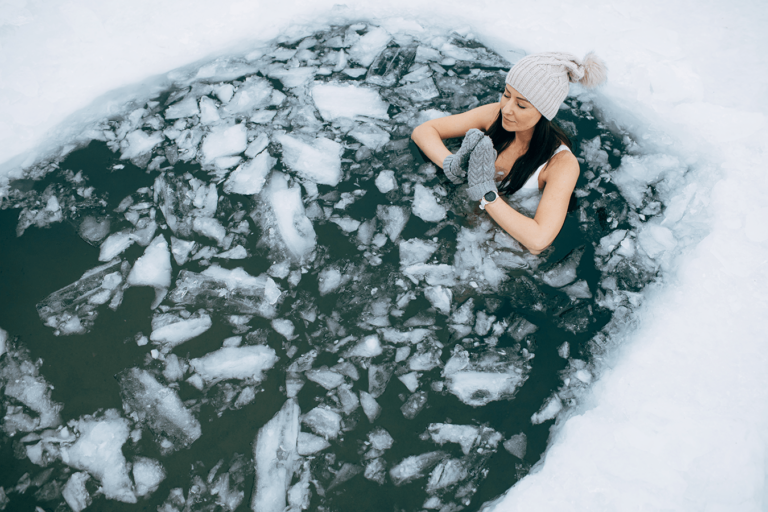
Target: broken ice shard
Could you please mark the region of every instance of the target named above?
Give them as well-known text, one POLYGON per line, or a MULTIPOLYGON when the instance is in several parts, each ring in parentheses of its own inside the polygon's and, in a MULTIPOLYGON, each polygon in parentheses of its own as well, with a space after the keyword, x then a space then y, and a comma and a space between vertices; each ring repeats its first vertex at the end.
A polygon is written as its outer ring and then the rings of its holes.
POLYGON ((79 280, 51 294, 37 305, 37 311, 42 321, 48 326, 53 328, 56 335, 82 334, 88 331, 93 325, 98 315, 97 307, 110 301, 116 294, 123 283, 127 268, 121 266, 121 260, 114 260, 108 263, 85 272, 79 280))
POLYGON ((213 265, 201 273, 182 270, 176 280, 176 286, 169 295, 169 299, 176 304, 192 306, 234 314, 258 314, 270 319, 275 313, 275 305, 281 296, 281 291, 275 282, 265 274, 253 277, 241 268, 230 270, 213 265))
POLYGON ((390 477, 395 485, 399 486, 425 476, 426 472, 428 471, 446 457, 447 453, 440 451, 435 451, 413 456, 407 457, 390 470, 390 477))
POLYGON ((448 390, 466 404, 476 407, 485 405, 492 401, 512 398, 517 390, 525 381, 528 375, 528 366, 516 357, 506 354, 503 350, 490 348, 485 351, 471 356, 465 349, 456 350, 454 354, 446 364, 443 373, 447 381, 448 390))
POLYGON ((341 178, 341 162, 340 157, 342 149, 340 143, 321 137, 317 138, 308 143, 286 134, 279 134, 275 136, 275 140, 282 145, 283 155, 283 163, 290 169, 304 178, 319 184, 334 186, 338 184, 341 178))
POLYGON ((299 433, 299 407, 294 399, 288 399, 279 412, 265 425, 260 429, 255 441, 254 455, 256 472, 254 493, 251 505, 253 512, 284 512, 286 505, 286 495, 294 473, 297 469, 299 457, 297 451, 297 444, 299 433))
POLYGON ((191 359, 189 363, 191 368, 195 370, 203 379, 206 383, 210 383, 225 379, 233 379, 246 380, 253 383, 260 383, 264 378, 263 372, 270 369, 278 359, 273 348, 261 345, 254 346, 225 347, 199 358, 191 359))
POLYGON ((132 368, 122 372, 116 376, 119 382, 124 411, 139 422, 144 424, 153 432, 160 447, 162 453, 169 453, 185 447, 191 444, 201 436, 201 427, 199 422, 184 406, 174 390, 162 385, 146 370, 132 368))

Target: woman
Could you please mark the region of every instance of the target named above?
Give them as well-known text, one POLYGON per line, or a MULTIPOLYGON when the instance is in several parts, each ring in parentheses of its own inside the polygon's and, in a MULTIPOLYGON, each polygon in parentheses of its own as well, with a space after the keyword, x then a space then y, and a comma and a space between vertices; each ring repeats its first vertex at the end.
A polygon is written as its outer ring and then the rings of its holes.
POLYGON ((441 167, 452 182, 459 184, 468 180, 468 193, 502 228, 534 254, 538 254, 552 243, 562 227, 579 174, 579 165, 567 136, 552 120, 568 93, 570 82, 578 82, 590 88, 604 82, 606 69, 603 63, 590 52, 583 61, 568 53, 541 53, 523 57, 508 73, 500 102, 482 106, 461 114, 431 120, 417 127, 412 134, 412 139, 429 159, 441 167), (533 219, 526 217, 498 198, 499 192, 509 196, 520 188, 534 188, 544 191, 533 219), (442 141, 465 135, 461 148, 455 155, 450 153, 442 141))

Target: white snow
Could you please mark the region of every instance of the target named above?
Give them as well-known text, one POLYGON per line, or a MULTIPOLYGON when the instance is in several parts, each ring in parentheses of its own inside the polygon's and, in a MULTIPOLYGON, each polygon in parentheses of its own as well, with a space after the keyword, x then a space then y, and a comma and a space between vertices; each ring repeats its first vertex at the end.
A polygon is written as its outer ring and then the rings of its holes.
POLYGON ((286 134, 279 134, 275 136, 275 140, 282 145, 283 162, 292 170, 304 178, 319 184, 334 186, 338 184, 341 178, 341 162, 340 157, 342 149, 340 144, 327 138, 321 137, 315 139, 309 143, 286 134))
MULTIPOLYGON (((766 243, 764 200, 768 187, 764 173, 766 120, 766 54, 766 4, 748 0, 726 4, 652 0, 640 3, 626 0, 604 3, 589 0, 577 5, 556 1, 515 4, 515 16, 500 16, 511 8, 507 2, 492 0, 484 9, 467 9, 465 1, 395 0, 385 3, 366 0, 334 8, 338 1, 320 0, 310 6, 291 1, 270 5, 267 17, 262 5, 225 0, 215 11, 199 1, 162 3, 138 0, 126 11, 120 2, 75 0, 66 4, 5 3, 0 9, 3 73, 0 84, 0 181, 81 133, 80 128, 129 100, 109 92, 129 84, 145 83, 145 88, 129 94, 144 102, 150 89, 174 81, 168 71, 248 41, 266 42, 297 22, 297 7, 301 8, 301 23, 322 27, 331 20, 369 18, 386 20, 391 25, 411 23, 470 31, 504 55, 513 47, 528 51, 563 50, 582 55, 592 49, 609 64, 609 82, 594 98, 609 120, 630 130, 645 150, 658 146, 692 163, 691 178, 700 181, 699 193, 708 199, 706 211, 679 209, 667 224, 683 254, 672 262, 675 272, 636 315, 640 326, 621 336, 621 350, 589 393, 588 404, 556 426, 548 453, 538 470, 519 481, 498 510, 618 510, 632 508, 690 510, 709 508, 750 511, 763 509, 765 490, 764 433, 768 428, 763 319, 768 308, 764 292, 766 243), (706 230, 706 238, 697 242, 694 224, 706 230)), ((272 101, 271 87, 262 79, 253 92, 267 90, 263 99, 248 102, 247 111, 272 101)), ((671 238, 649 236, 649 252, 671 246, 671 238)), ((226 103, 234 91, 221 91, 216 95, 226 103)))
POLYGON ((311 94, 317 108, 324 120, 331 121, 344 117, 353 118, 360 116, 379 119, 390 119, 387 113, 389 105, 382 100, 377 90, 345 84, 319 83, 312 86, 311 94))
POLYGON ((189 364, 203 379, 206 383, 210 383, 225 379, 233 379, 248 380, 257 383, 261 382, 264 378, 263 372, 272 368, 277 360, 276 352, 271 348, 260 344, 255 346, 223 347, 200 358, 190 359, 189 364))

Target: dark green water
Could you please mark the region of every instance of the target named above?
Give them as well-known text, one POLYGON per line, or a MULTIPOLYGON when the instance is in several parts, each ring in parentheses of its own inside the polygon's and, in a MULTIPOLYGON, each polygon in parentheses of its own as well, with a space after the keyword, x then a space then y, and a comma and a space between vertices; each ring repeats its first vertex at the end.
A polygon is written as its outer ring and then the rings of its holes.
MULTIPOLYGON (((179 176, 187 172, 207 183, 213 178, 197 161, 166 161, 153 170, 146 169, 151 158, 170 154, 173 141, 162 142, 144 162, 129 163, 103 141, 96 140, 68 155, 41 179, 17 181, 0 214, 0 326, 10 334, 15 346, 28 350, 31 361, 41 360, 40 373, 53 388, 51 399, 63 405, 61 416, 64 423, 101 410, 124 408, 116 375, 127 368, 144 368, 162 378, 163 363, 148 356, 154 345, 138 346, 134 336, 151 332, 153 289, 146 287, 128 288, 117 311, 100 305, 94 325, 84 334, 58 336, 41 322, 35 306, 52 293, 78 280, 85 271, 98 266, 99 244, 89 244, 77 233, 86 215, 110 219, 110 233, 132 226, 114 210, 123 198, 144 187, 151 187, 160 173, 179 176), (66 218, 45 227, 30 227, 18 238, 17 226, 21 209, 44 197, 46 190, 56 190, 66 218), (72 177, 78 173, 94 191, 90 199, 76 195, 72 177)), ((609 276, 595 266, 595 247, 601 238, 618 229, 630 229, 631 209, 605 175, 584 163, 577 188, 581 191, 578 209, 569 215, 558 239, 538 261, 538 269, 509 270, 501 285, 476 289, 461 283, 453 287, 453 311, 471 298, 476 309, 510 321, 523 317, 538 328, 519 342, 506 332, 497 338, 497 347, 518 354, 533 353, 527 379, 510 400, 493 401, 479 408, 466 405, 448 391, 435 391, 429 384, 444 380, 439 366, 420 375, 420 389, 427 392, 427 406, 410 420, 400 410, 410 391, 394 376, 378 400, 383 410, 373 426, 385 428, 396 442, 382 456, 389 470, 406 457, 440 449, 459 459, 464 456, 457 443, 439 446, 422 436, 430 424, 485 425, 507 438, 522 432, 527 436, 527 451, 521 460, 499 445, 490 456, 479 458, 465 481, 437 493, 444 503, 471 510, 500 495, 528 472, 544 453, 553 419, 534 426, 530 418, 563 385, 567 361, 557 351, 567 341, 572 359, 591 361, 592 340, 612 318, 612 310, 600 306, 600 282, 609 276), (583 250, 576 277, 587 282, 592 298, 574 299, 542 282, 541 276, 575 251, 583 250), (457 498, 457 489, 469 481, 471 492, 457 498)), ((201 392, 184 381, 170 384, 200 422, 203 435, 189 447, 164 456, 146 427, 139 442, 128 441, 122 448, 129 461, 139 455, 159 460, 168 474, 156 492, 134 504, 124 504, 96 494, 89 510, 155 510, 166 502, 171 489, 181 488, 187 498, 186 510, 224 510, 204 488, 197 499, 190 491, 197 479, 198 490, 213 467, 223 460, 219 473, 229 470, 233 487, 245 496, 237 510, 249 510, 254 485, 253 446, 257 432, 286 402, 286 369, 292 360, 314 348, 321 352, 312 367, 336 364, 340 355, 325 350, 331 337, 320 324, 335 313, 348 334, 365 335, 359 323, 373 299, 397 295, 396 279, 402 279, 398 246, 388 241, 378 252, 382 264, 371 265, 356 240, 333 223, 322 219, 313 222, 317 238, 314 260, 303 263, 306 270, 297 286, 275 277, 284 294, 276 316, 293 320, 298 338, 290 342, 271 328, 270 319, 253 316, 246 331, 275 350, 280 359, 259 386, 255 401, 237 410, 226 386, 238 388, 239 382, 220 382, 201 392), (333 264, 361 277, 322 297, 318 291, 318 272, 333 264), (316 322, 301 321, 300 312, 314 308, 319 316, 316 322)), ((390 103, 389 144, 361 155, 361 143, 322 124, 324 132, 334 136, 345 146, 342 163, 343 178, 338 187, 318 185, 321 206, 331 206, 338 198, 321 199, 328 193, 363 190, 367 192, 342 213, 360 221, 375 218, 378 204, 410 205, 412 197, 399 191, 381 194, 373 182, 379 170, 393 169, 401 185, 420 165, 404 143, 412 129, 397 114, 434 108, 455 112, 494 100, 503 86, 503 75, 491 66, 470 77, 470 66, 458 62, 448 69, 471 85, 461 90, 444 86, 437 98, 413 104, 396 95, 391 87, 381 87, 381 95, 390 103)), ((345 417, 343 433, 329 448, 310 457, 312 478, 310 510, 365 511, 421 510, 426 498, 424 477, 402 486, 366 480, 361 472, 340 485, 329 488, 344 463, 363 468, 363 445, 372 427, 360 408, 345 417)), ((45 468, 32 464, 25 456, 19 433, 12 437, 0 433, 0 483, 11 500, 7 510, 69 510, 60 493, 72 470, 58 460, 45 468), (41 480, 22 492, 13 490, 26 474, 41 480)), ((399 239, 440 239, 434 262, 452 264, 461 227, 476 228, 482 212, 470 210, 461 194, 438 175, 423 184, 447 188, 448 221, 438 228, 411 215, 399 239)), ((613 168, 625 150, 621 137, 608 131, 576 100, 568 99, 568 108, 557 115, 573 134, 574 154, 584 156, 580 143, 599 137, 613 168)), ((430 328, 442 347, 441 360, 444 365, 458 344, 474 352, 484 347, 482 335, 453 336, 447 316, 435 312, 428 300, 418 292, 399 317, 389 316, 394 327, 420 314, 434 320, 430 328)), ((279 259, 280 249, 268 245, 261 225, 245 214, 250 232, 239 237, 250 256, 244 260, 216 261, 224 268, 241 267, 255 277, 279 259)), ((223 339, 241 333, 227 321, 230 309, 210 310, 214 325, 204 333, 172 350, 181 359, 197 358, 220 348, 223 339)), ((224 195, 220 187, 216 217, 226 226, 238 212, 250 213, 259 207, 261 197, 224 195)), ((653 273, 627 265, 617 267, 613 274, 623 289, 638 291, 653 277, 653 273)), ((308 380, 296 398, 303 414, 321 403, 334 404, 326 389, 308 380)), ((318 59, 332 51, 321 44, 347 29, 343 27, 316 35, 318 59)), ((174 279, 181 269, 202 272, 210 260, 171 265, 174 279)), ((145 250, 135 243, 120 258, 132 264, 145 250)), ((368 390, 368 375, 362 364, 354 390, 368 390)), ((162 114, 168 93, 147 107, 150 114, 162 114)), ((361 81, 336 73, 321 80, 357 82, 361 81)), ((159 235, 172 236, 158 209, 159 235)), ((282 169, 279 146, 273 142, 268 149, 279 160, 275 170, 282 169)), ((294 101, 294 92, 273 79, 272 84, 294 101)), ((187 237, 204 247, 212 242, 196 233, 187 237)), ((388 349, 372 363, 391 361, 394 350, 388 349)), ((480 47, 476 42, 454 41, 471 49, 480 47)), ((88 487, 92 495, 97 487, 92 479, 88 487)), ((287 131, 297 127, 288 117, 287 131)), ((2 411, 14 402, 6 397, 2 411)), ((395 73, 384 65, 382 74, 395 73)), ((243 76, 229 82, 241 85, 243 76)))

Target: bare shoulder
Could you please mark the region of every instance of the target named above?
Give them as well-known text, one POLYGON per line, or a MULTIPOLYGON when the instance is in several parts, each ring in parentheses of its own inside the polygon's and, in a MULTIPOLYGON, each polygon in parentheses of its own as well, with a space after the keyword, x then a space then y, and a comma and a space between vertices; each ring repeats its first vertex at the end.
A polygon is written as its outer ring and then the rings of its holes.
POLYGON ((548 183, 552 181, 558 181, 575 182, 578 178, 580 171, 579 161, 571 151, 561 151, 550 159, 544 171, 542 178, 548 183))

